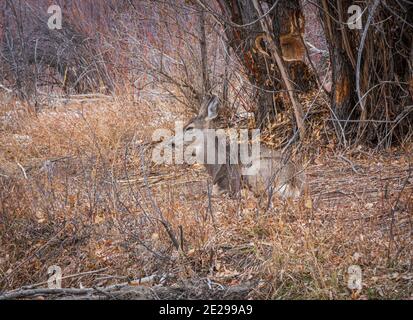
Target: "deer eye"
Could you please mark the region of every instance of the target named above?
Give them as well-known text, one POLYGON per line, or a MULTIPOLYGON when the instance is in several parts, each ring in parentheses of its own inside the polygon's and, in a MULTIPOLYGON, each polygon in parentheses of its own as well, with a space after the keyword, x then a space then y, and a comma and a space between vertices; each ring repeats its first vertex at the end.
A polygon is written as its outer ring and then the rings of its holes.
POLYGON ((185 132, 191 132, 194 128, 192 125, 191 127, 187 127, 185 130, 185 132))

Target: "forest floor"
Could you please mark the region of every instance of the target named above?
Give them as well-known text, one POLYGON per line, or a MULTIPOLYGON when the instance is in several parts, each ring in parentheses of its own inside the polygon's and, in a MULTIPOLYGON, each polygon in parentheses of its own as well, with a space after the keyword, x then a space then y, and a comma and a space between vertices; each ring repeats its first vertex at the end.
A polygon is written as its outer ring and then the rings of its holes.
POLYGON ((201 166, 157 166, 151 163, 152 131, 162 127, 172 129, 174 121, 187 119, 190 115, 168 102, 148 103, 98 97, 94 100, 55 104, 37 112, 10 98, 0 99, 0 297, 6 292, 17 298, 50 298, 50 292, 32 289, 47 288, 49 267, 56 266, 62 269, 62 287, 70 290, 55 291, 54 298, 93 296, 100 298, 109 298, 120 292, 123 298, 149 298, 328 299, 413 299, 413 172, 412 145, 383 151, 372 150, 362 146, 340 151, 330 146, 317 146, 313 158, 306 163, 308 190, 299 201, 283 201, 275 197, 270 208, 266 211, 266 203, 245 192, 240 199, 208 195, 208 178, 201 166), (348 285, 353 266, 360 266, 362 273, 362 290, 351 290, 348 285))

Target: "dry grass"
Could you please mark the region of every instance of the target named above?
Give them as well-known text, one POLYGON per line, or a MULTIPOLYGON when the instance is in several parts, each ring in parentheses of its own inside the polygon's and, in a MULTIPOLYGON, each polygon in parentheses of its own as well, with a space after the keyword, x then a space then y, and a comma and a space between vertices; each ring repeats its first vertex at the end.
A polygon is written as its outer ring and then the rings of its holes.
POLYGON ((63 105, 34 114, 23 105, 3 97, 0 113, 0 290, 9 290, 46 281, 48 266, 59 265, 64 273, 63 287, 91 287, 116 283, 156 275, 152 283, 167 286, 191 283, 207 284, 203 297, 208 297, 208 288, 244 284, 252 289, 239 298, 290 299, 413 298, 412 244, 413 182, 412 157, 407 148, 371 155, 371 151, 361 148, 337 154, 326 146, 318 146, 317 155, 307 167, 309 192, 301 201, 294 203, 274 199, 272 209, 264 211, 264 203, 246 193, 240 200, 208 196, 206 175, 201 167, 155 166, 149 161, 152 131, 161 126, 170 127, 173 120, 183 118, 182 111, 171 103, 134 103, 125 99, 63 105), (347 268, 354 264, 361 265, 363 272, 363 291, 353 292, 347 288, 347 268), (82 274, 96 269, 96 273, 82 274))

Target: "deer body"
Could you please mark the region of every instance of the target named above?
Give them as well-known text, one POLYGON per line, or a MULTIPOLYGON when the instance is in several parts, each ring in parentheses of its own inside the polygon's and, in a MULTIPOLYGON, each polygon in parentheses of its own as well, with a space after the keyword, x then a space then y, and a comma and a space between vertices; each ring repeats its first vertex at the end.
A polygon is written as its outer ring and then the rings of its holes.
MULTIPOLYGON (((232 146, 226 140, 215 143, 213 150, 209 149, 205 139, 197 144, 190 144, 196 153, 203 155, 205 161, 203 161, 205 167, 212 179, 214 188, 212 192, 221 194, 226 192, 233 196, 239 193, 242 187, 246 186, 257 196, 268 194, 270 190, 278 194, 283 198, 297 198, 301 193, 304 182, 304 175, 302 169, 289 160, 285 160, 281 152, 260 145, 260 151, 258 155, 252 157, 248 165, 237 163, 232 163, 230 158, 231 152, 230 147, 232 146), (225 161, 219 162, 208 163, 207 159, 209 152, 213 152, 214 156, 223 151, 225 149, 225 161), (245 170, 249 170, 247 175, 243 174, 245 170)), ((184 135, 195 129, 202 130, 213 128, 213 120, 217 117, 219 101, 217 97, 213 96, 202 104, 199 114, 189 122, 184 128, 184 135)), ((180 139, 181 142, 186 139, 180 139)))

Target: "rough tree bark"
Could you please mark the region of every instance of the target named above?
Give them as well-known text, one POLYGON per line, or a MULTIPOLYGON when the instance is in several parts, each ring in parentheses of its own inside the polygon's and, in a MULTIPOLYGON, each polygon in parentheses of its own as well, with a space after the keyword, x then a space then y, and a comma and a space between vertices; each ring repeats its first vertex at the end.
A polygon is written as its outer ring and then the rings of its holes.
MULTIPOLYGON (((263 30, 267 38, 267 42, 272 56, 275 60, 278 69, 281 75, 282 81, 288 92, 288 95, 294 111, 296 121, 300 134, 300 138, 303 140, 305 137, 305 133, 304 116, 302 107, 298 100, 297 94, 295 93, 293 85, 292 85, 290 76, 287 70, 282 57, 281 52, 276 45, 273 39, 268 26, 266 17, 260 21, 263 30)), ((261 17, 263 15, 262 9, 257 0, 253 0, 254 6, 261 17)), ((283 48, 282 44, 280 48, 283 48)))
POLYGON ((355 88, 355 75, 354 70, 356 62, 355 55, 352 48, 349 44, 348 33, 344 30, 345 24, 343 13, 343 7, 346 13, 348 7, 352 4, 352 0, 319 0, 319 4, 320 12, 330 53, 330 58, 332 69, 332 107, 334 123, 337 135, 339 138, 346 140, 346 135, 345 128, 350 129, 346 124, 345 121, 358 118, 357 110, 353 110, 356 103, 355 88))
MULTIPOLYGON (((258 88, 256 97, 257 107, 255 114, 256 122, 259 128, 265 127, 268 122, 273 120, 277 112, 291 108, 288 95, 279 93, 286 89, 282 82, 280 72, 275 63, 264 51, 266 45, 260 39, 264 32, 261 26, 257 12, 252 0, 217 0, 223 14, 225 18, 231 21, 234 25, 227 25, 226 34, 230 45, 246 69, 250 82, 258 88)), ((299 56, 305 51, 301 32, 304 28, 304 19, 299 0, 281 0, 268 15, 268 19, 272 22, 271 28, 272 36, 277 47, 282 49, 283 56, 291 54, 299 56)), ((306 67, 302 61, 284 59, 287 67, 287 72, 293 83, 295 90, 300 90, 300 84, 305 84, 304 89, 308 87, 305 82, 301 81, 306 67)), ((275 4, 276 0, 266 1, 268 8, 263 8, 266 12, 275 4)))
POLYGON ((355 2, 350 0, 319 0, 318 5, 326 36, 329 47, 332 70, 332 116, 337 134, 343 144, 347 144, 362 141, 381 146, 390 146, 393 142, 394 137, 401 141, 408 133, 412 126, 413 114, 409 108, 412 103, 412 99, 406 95, 412 66, 409 62, 409 54, 412 45, 413 13, 413 5, 407 2, 361 1, 357 3, 364 12, 361 18, 361 29, 349 28, 348 21, 351 14, 347 11, 355 2))

